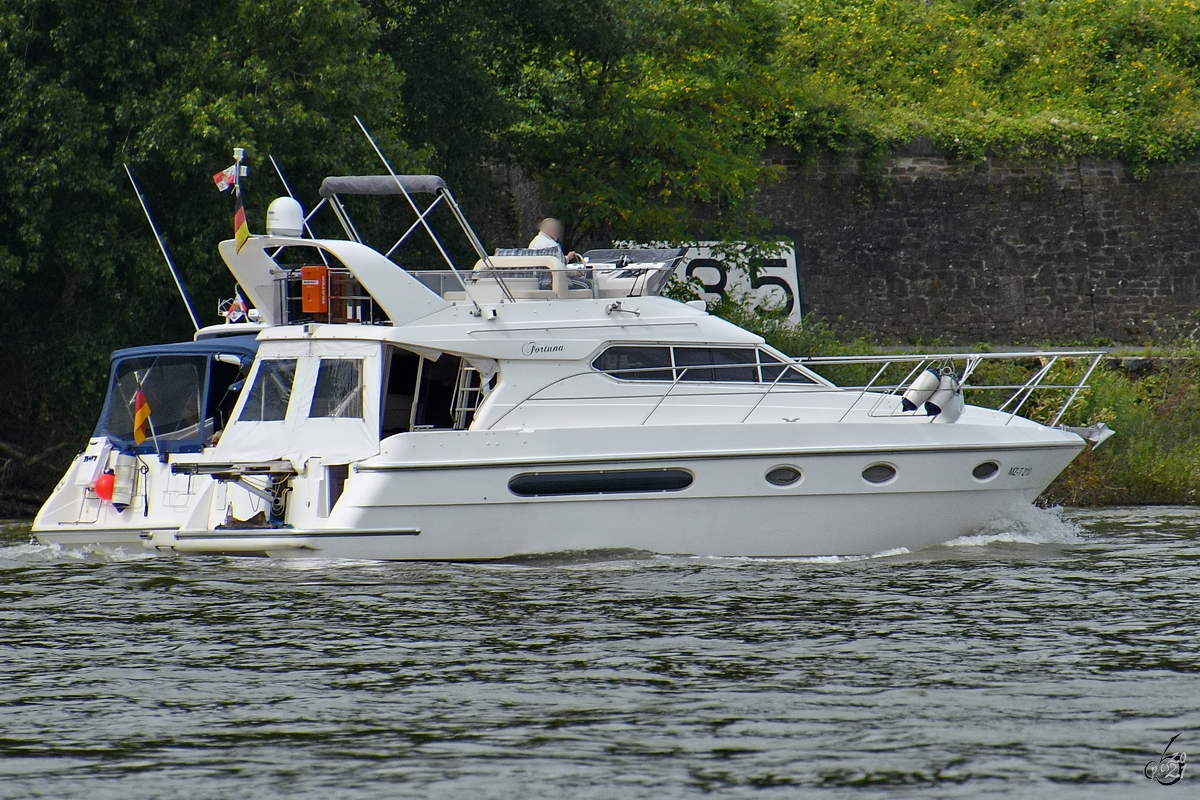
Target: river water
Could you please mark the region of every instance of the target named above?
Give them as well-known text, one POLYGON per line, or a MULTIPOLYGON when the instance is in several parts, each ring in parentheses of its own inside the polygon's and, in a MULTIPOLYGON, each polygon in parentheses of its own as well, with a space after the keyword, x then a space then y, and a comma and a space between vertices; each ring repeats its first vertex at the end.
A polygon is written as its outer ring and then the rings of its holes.
POLYGON ((1132 508, 1079 512, 1038 511, 944 546, 867 558, 783 560, 667 557, 638 553, 571 554, 502 565, 399 564, 75 553, 29 544, 27 527, 0 526, 0 798, 442 797, 446 798, 905 797, 1107 798, 1195 796, 1200 774, 1165 788, 1143 777, 1143 768, 1181 730, 1173 750, 1200 750, 1200 646, 1200 510, 1132 508))

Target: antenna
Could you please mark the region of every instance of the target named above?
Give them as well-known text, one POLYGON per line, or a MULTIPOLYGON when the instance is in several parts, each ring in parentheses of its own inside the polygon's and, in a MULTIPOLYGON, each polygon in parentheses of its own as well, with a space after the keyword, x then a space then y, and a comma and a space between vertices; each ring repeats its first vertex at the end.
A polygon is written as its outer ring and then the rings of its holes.
POLYGON ((414 212, 444 259, 455 275, 462 289, 475 308, 474 315, 478 317, 483 316, 483 311, 479 304, 472 295, 459 271, 448 255, 416 204, 391 166, 360 118, 355 114, 354 119, 364 134, 414 212))
POLYGON ((193 324, 196 331, 200 330, 201 326, 195 313, 181 281, 175 266, 166 248, 163 240, 152 218, 142 192, 135 180, 129 165, 125 163, 124 168, 139 200, 142 209, 151 228, 193 324))

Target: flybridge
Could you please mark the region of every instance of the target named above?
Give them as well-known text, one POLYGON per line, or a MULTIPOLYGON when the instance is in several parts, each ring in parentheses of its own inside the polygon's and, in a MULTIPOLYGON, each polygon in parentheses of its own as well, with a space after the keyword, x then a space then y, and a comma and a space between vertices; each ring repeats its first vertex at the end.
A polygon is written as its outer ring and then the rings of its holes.
POLYGON ((322 182, 320 204, 299 223, 273 211, 279 205, 296 201, 280 197, 269 210, 267 237, 255 236, 240 250, 227 241, 220 252, 268 326, 312 323, 401 325, 451 304, 470 306, 475 316, 495 316, 505 303, 538 300, 613 299, 658 295, 687 251, 679 248, 633 248, 592 250, 583 254, 583 264, 565 264, 559 254, 515 248, 486 252, 445 182, 435 175, 372 175, 328 177, 322 182), (342 199, 344 195, 403 196, 412 207, 416 220, 382 253, 366 246, 342 199), (429 215, 441 204, 447 206, 477 257, 470 269, 461 269, 429 224, 429 215), (417 230, 425 231, 447 269, 407 271, 392 259, 417 230), (326 205, 334 214, 347 239, 313 239, 298 235, 299 227, 326 205), (424 206, 417 200, 432 197, 424 206))

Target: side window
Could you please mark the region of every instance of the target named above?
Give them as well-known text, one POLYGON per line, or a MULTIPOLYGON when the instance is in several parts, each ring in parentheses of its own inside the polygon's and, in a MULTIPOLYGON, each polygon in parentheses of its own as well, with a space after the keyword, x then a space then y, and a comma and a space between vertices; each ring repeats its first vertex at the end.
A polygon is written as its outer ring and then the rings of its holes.
POLYGON ((308 416, 312 418, 364 418, 363 400, 363 361, 356 359, 321 359, 315 389, 308 416))
POLYGON ((756 350, 741 348, 704 348, 676 347, 674 351, 675 363, 680 375, 680 382, 758 382, 756 350), (701 367, 713 367, 707 369, 701 367))
POLYGON ((296 360, 273 359, 265 360, 260 363, 247 401, 239 417, 239 421, 276 421, 285 419, 296 370, 296 360))
POLYGON ((816 382, 798 370, 784 366, 779 359, 764 351, 758 351, 763 383, 782 383, 815 384, 816 382))
POLYGON ((614 377, 626 380, 659 381, 672 381, 673 377, 670 347, 613 346, 609 348, 594 360, 593 367, 614 377))

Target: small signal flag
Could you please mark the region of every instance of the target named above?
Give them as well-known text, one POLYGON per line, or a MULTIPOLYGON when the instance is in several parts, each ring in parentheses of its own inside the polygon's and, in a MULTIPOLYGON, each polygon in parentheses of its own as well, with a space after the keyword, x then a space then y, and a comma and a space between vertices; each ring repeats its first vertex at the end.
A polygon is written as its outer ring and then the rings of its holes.
POLYGON ((238 165, 235 164, 213 175, 213 180, 220 192, 224 192, 236 185, 237 179, 238 165))

